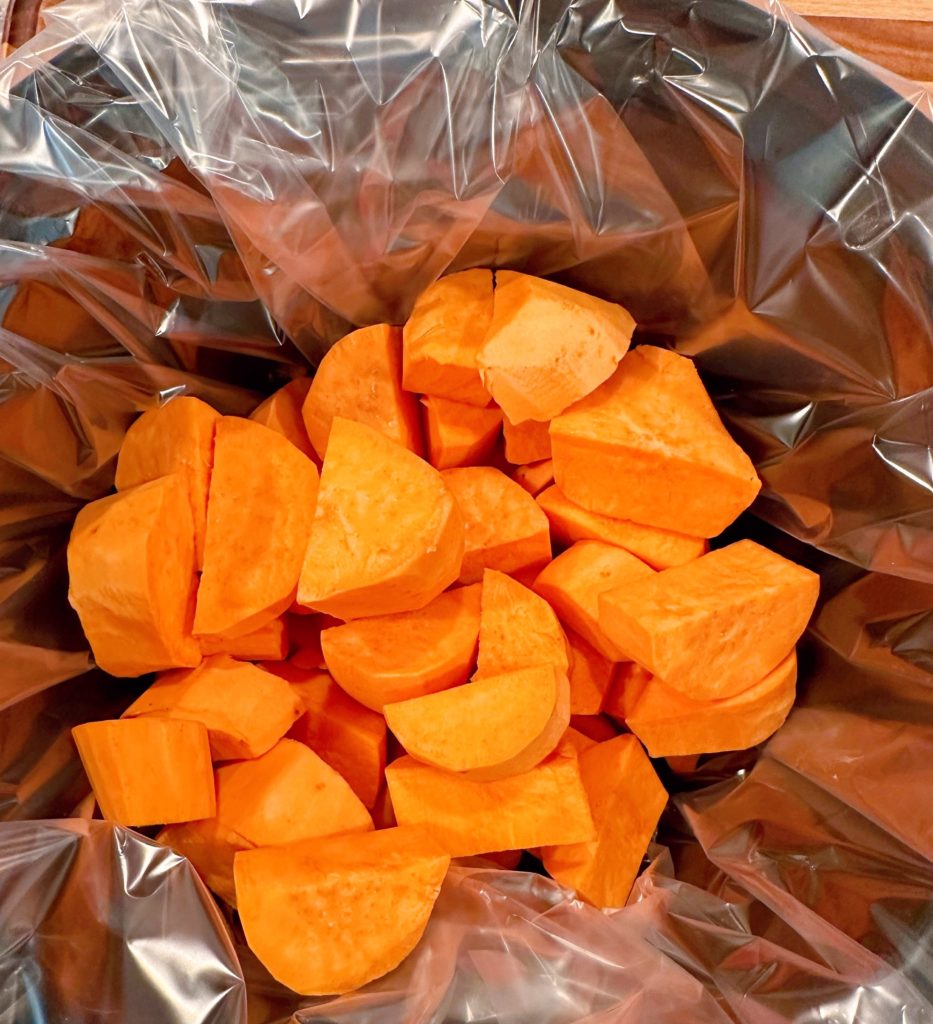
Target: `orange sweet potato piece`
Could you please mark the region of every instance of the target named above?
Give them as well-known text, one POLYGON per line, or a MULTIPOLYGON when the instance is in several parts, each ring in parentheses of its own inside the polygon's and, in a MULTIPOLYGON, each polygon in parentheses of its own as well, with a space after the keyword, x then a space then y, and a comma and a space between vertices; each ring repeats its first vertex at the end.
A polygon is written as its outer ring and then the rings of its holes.
POLYGON ((447 591, 418 611, 360 620, 325 630, 321 637, 325 662, 331 674, 345 691, 366 707, 382 712, 385 705, 434 693, 464 683, 475 663, 480 625, 481 586, 477 584, 447 591))
POLYGON ((628 349, 635 322, 623 307, 556 283, 510 271, 497 271, 492 318, 485 340, 476 358, 484 384, 511 423, 518 425, 528 420, 547 421, 590 393, 611 376, 628 349))
POLYGON ((216 760, 257 757, 270 749, 290 728, 301 712, 298 696, 284 680, 248 662, 238 661, 228 656, 220 655, 205 659, 198 668, 169 672, 162 675, 123 713, 123 718, 154 717, 201 722, 208 730, 212 757, 216 760))
POLYGON ((309 439, 302 416, 302 408, 311 386, 311 377, 301 377, 293 380, 279 389, 266 399, 251 413, 249 418, 274 430, 286 438, 306 456, 317 463, 318 457, 309 439))
POLYGON ((387 724, 383 716, 360 704, 341 689, 327 672, 300 670, 289 666, 288 677, 301 702, 303 713, 289 732, 289 736, 309 746, 328 764, 342 775, 368 810, 373 808, 382 785, 386 759, 387 724))
POLYGON ((220 414, 201 400, 190 396, 180 396, 140 416, 128 429, 118 456, 114 486, 120 491, 179 472, 187 484, 194 533, 197 568, 201 568, 203 561, 209 485, 213 455, 214 433, 220 414))
POLYGON ((478 679, 469 684, 385 706, 386 723, 409 755, 424 763, 484 781, 521 774, 528 771, 553 752, 568 726, 570 714, 570 692, 566 675, 545 664, 478 679))
MULTIPOLYGON (((571 726, 567 730, 563 739, 564 746, 574 751, 578 756, 588 749, 596 745, 597 741, 581 731, 571 726)), ((612 738, 617 734, 613 733, 613 735, 606 738, 612 738)))
POLYGON ((603 714, 597 715, 571 715, 570 727, 595 742, 601 743, 617 736, 619 731, 610 719, 603 714))
POLYGON ((72 729, 72 736, 104 818, 126 826, 143 826, 208 818, 215 812, 215 794, 207 729, 199 722, 151 718, 142 719, 87 722, 72 729))
MULTIPOLYGON (((553 484, 553 461, 549 459, 543 461, 517 466, 511 477, 525 490, 534 497, 538 495, 553 484)), ((541 505, 543 511, 547 514, 547 510, 541 505)))
POLYGON ((347 993, 391 971, 415 948, 425 928, 451 860, 420 829, 392 828, 360 836, 327 838, 237 854, 234 866, 239 915, 250 947, 274 978, 288 987, 307 996, 347 993))
POLYGON ((575 752, 571 746, 562 743, 551 756, 526 773, 485 783, 424 764, 407 755, 387 766, 386 777, 393 805, 400 824, 422 825, 450 856, 467 856, 505 850, 531 848, 547 844, 587 842, 595 838, 593 823, 575 752))
MULTIPOLYGON (((570 501, 557 486, 548 486, 537 494, 537 501, 549 520, 552 538, 558 543, 569 546, 579 540, 590 539, 602 541, 626 549, 653 568, 662 569, 689 562, 704 554, 708 548, 706 540, 591 512, 570 501)), ((553 459, 549 465, 553 476, 553 459)))
POLYGON ((442 472, 444 482, 458 503, 464 522, 465 546, 460 574, 460 582, 473 583, 482 579, 484 569, 490 568, 511 574, 543 566, 551 556, 550 538, 547 519, 531 496, 505 474, 492 467, 466 467, 442 472))
POLYGON ((518 465, 551 459, 551 448, 548 423, 534 420, 529 420, 517 425, 511 423, 507 418, 503 418, 504 453, 507 462, 518 465))
POLYGON ((640 691, 648 681, 653 678, 650 672, 634 662, 625 662, 617 666, 613 681, 605 697, 603 705, 603 712, 619 722, 624 723, 628 708, 631 702, 631 695, 640 691))
POLYGON ((306 431, 319 457, 324 460, 334 417, 354 420, 367 425, 402 446, 418 454, 423 450, 417 397, 402 389, 402 349, 400 328, 379 324, 354 331, 335 343, 319 363, 302 410, 306 431))
POLYGON ((333 422, 321 479, 318 504, 300 580, 298 596, 299 604, 346 619, 421 609, 458 578, 463 554, 463 525, 461 512, 439 473, 423 460, 367 425, 338 417, 333 422))
POLYGON ((187 484, 180 474, 173 474, 87 504, 78 514, 68 543, 69 601, 76 610, 98 666, 116 676, 133 676, 177 666, 195 666, 201 661, 201 650, 191 634, 196 582, 194 541, 187 484))
POLYGON ((597 907, 606 908, 624 906, 652 835, 667 801, 667 794, 637 739, 630 735, 622 735, 588 749, 579 755, 580 770, 589 800, 597 834, 595 840, 584 843, 546 847, 540 851, 542 863, 555 880, 576 890, 579 895, 597 907))
POLYGON ((429 462, 439 470, 480 464, 489 457, 499 436, 502 425, 502 413, 495 406, 484 408, 436 396, 425 396, 421 399, 425 410, 425 428, 429 462))
POLYGON ((543 569, 532 585, 535 593, 546 599, 564 624, 577 632, 605 657, 612 661, 625 660, 627 656, 612 643, 599 625, 599 595, 608 590, 625 586, 629 581, 654 576, 653 569, 624 549, 598 541, 579 541, 558 556, 543 569))
POLYGON ((600 625, 611 641, 667 684, 697 701, 728 698, 757 683, 788 655, 806 626, 818 596, 819 576, 750 540, 742 540, 687 564, 636 580, 600 595, 600 625))
POLYGON ((242 636, 232 639, 202 637, 199 642, 202 653, 205 657, 217 654, 225 654, 238 659, 251 661, 266 660, 272 661, 285 659, 289 652, 289 637, 285 621, 281 618, 276 618, 253 631, 242 636))
POLYGON ((196 635, 232 639, 251 632, 287 610, 295 595, 301 564, 314 514, 319 475, 313 462, 280 434, 258 423, 236 417, 225 417, 217 425, 209 502, 204 564, 197 600, 194 627, 196 635))
POLYGON ((545 664, 569 674, 569 658, 567 642, 556 616, 548 603, 530 590, 501 572, 487 569, 483 577, 477 678, 498 675, 518 669, 545 664))
POLYGON ((761 486, 752 462, 726 431, 691 361, 672 352, 644 345, 629 354, 612 377, 596 391, 553 420, 550 429, 556 484, 571 501, 597 513, 699 537, 716 536, 752 503, 761 486))
POLYGON ((598 715, 602 709, 604 700, 612 684, 615 671, 615 664, 601 654, 580 635, 568 630, 566 634, 570 652, 570 671, 569 675, 570 695, 570 709, 572 715, 598 715))
POLYGON ((669 757, 745 749, 763 742, 783 724, 794 702, 797 665, 793 651, 759 682, 734 696, 720 700, 696 701, 654 678, 640 686, 626 686, 623 699, 626 725, 644 744, 652 757, 669 757))
POLYGON ((444 277, 433 284, 418 298, 403 332, 403 383, 407 390, 443 397, 477 406, 487 406, 491 398, 482 383, 476 361, 476 354, 483 343, 493 310, 493 274, 488 269, 472 269, 444 277))

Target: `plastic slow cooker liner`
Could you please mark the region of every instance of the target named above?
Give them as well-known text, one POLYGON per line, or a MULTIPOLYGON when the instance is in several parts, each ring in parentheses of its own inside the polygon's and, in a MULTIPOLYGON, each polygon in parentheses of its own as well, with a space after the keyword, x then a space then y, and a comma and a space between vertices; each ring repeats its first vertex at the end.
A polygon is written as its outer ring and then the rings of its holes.
POLYGON ((543 1, 515 11, 506 1, 192 0, 69 0, 47 12, 48 28, 0 65, 0 818, 0 1024, 47 1021, 271 1022, 298 1021, 519 1024, 830 1021, 836 1024, 913 1024, 933 1020, 933 327, 933 113, 929 95, 848 55, 784 12, 727 0, 543 1), (354 324, 402 320, 417 294, 442 272, 474 265, 506 266, 550 276, 628 305, 640 321, 639 338, 694 356, 729 428, 754 457, 765 484, 761 498, 732 532, 756 536, 823 573, 823 597, 803 649, 799 706, 765 750, 705 758, 694 772, 665 777, 674 794, 629 907, 601 915, 543 877, 465 864, 452 870, 421 946, 395 973, 346 998, 302 1001, 269 979, 182 859, 135 833, 89 819, 88 788, 67 732, 78 721, 120 713, 142 686, 96 672, 65 596, 64 545, 77 508, 110 489, 120 437, 137 412, 182 391, 242 414, 354 324))

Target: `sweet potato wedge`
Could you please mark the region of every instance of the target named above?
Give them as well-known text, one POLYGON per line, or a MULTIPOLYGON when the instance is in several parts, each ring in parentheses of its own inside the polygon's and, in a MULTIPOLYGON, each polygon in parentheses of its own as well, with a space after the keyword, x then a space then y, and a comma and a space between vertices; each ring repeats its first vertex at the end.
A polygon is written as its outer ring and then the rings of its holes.
POLYGON ((421 398, 425 413, 425 429, 429 463, 439 470, 478 465, 488 458, 496 444, 502 428, 502 413, 494 406, 485 408, 431 395, 421 398))
POLYGON ((286 438, 306 456, 317 464, 320 460, 309 439, 302 416, 302 408, 311 386, 311 377, 301 377, 293 380, 279 389, 257 406, 248 418, 277 432, 286 438))

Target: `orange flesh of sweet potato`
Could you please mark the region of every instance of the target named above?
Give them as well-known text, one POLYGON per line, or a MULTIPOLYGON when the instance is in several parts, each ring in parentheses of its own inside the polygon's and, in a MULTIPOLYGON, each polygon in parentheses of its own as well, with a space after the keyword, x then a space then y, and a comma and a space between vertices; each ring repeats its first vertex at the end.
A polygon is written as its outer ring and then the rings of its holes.
POLYGON ((409 755, 424 763, 454 772, 466 773, 476 780, 491 780, 527 772, 552 752, 567 729, 570 715, 570 697, 567 676, 548 665, 539 665, 477 680, 469 684, 386 706, 385 713, 387 724, 409 755))
POLYGON ((289 654, 289 637, 285 622, 282 618, 276 618, 253 631, 242 636, 230 640, 207 637, 198 640, 202 653, 206 657, 218 654, 225 654, 238 659, 255 661, 262 660, 284 660, 289 654))
POLYGON ((726 431, 691 361, 661 348, 642 346, 625 357, 616 373, 598 389, 552 421, 550 429, 556 484, 570 500, 592 511, 698 537, 715 537, 751 504, 761 483, 749 458, 726 431))
POLYGON ((569 674, 569 658, 567 642, 556 615, 546 601, 503 573, 487 569, 483 577, 477 679, 545 663, 565 674, 569 674))
POLYGON ((466 856, 513 849, 523 849, 552 844, 590 841, 595 835, 589 804, 583 787, 576 755, 572 747, 562 743, 551 756, 526 773, 484 783, 421 763, 407 755, 387 766, 386 777, 394 809, 400 824, 422 825, 450 856, 466 856))
POLYGON ((418 298, 403 331, 403 383, 406 390, 447 398, 477 406, 487 406, 491 398, 482 383, 475 355, 483 343, 493 313, 493 276, 489 269, 473 269, 446 276, 433 284, 418 298))
POLYGON ((518 425, 528 420, 549 420, 592 391, 610 377, 629 346, 635 320, 620 306, 559 284, 511 271, 497 271, 493 307, 493 316, 483 345, 476 357, 484 384, 511 423, 518 425))
POLYGON ((266 399, 252 412, 249 418, 275 431, 285 437, 307 457, 318 464, 319 459, 309 439, 302 416, 302 408, 311 386, 311 377, 302 377, 289 382, 266 399))
POLYGON ((551 556, 550 537, 547 519, 531 496, 506 475, 491 467, 470 467, 443 471, 442 475, 444 482, 456 500, 464 521, 465 545, 459 580, 465 584, 482 580, 484 569, 490 568, 511 574, 543 566, 551 556))
POLYGON ((197 635, 232 639, 251 632, 285 612, 293 600, 314 513, 318 484, 318 471, 313 463, 280 434, 258 423, 235 417, 224 417, 217 425, 208 512, 204 567, 198 592, 194 629, 197 635))
POLYGON ((653 678, 650 672, 634 662, 625 662, 617 666, 613 681, 605 697, 603 705, 603 712, 619 722, 624 722, 634 694, 639 693, 646 683, 653 678))
POLYGON ((513 424, 505 417, 503 423, 504 450, 506 461, 517 465, 548 460, 552 457, 548 422, 530 420, 518 425, 513 424))
POLYGON ((670 686, 698 701, 728 698, 757 683, 789 653, 806 626, 818 596, 819 576, 754 542, 743 540, 708 554, 691 563, 634 581, 600 595, 600 626, 616 645, 670 686))
POLYGON ((181 396, 140 416, 129 428, 118 455, 115 479, 116 490, 120 491, 179 472, 186 482, 194 532, 197 569, 202 568, 206 527, 208 493, 213 455, 214 432, 221 415, 198 398, 181 396))
POLYGON ((502 425, 502 412, 494 407, 483 408, 435 396, 424 396, 421 401, 425 411, 425 429, 429 463, 439 470, 479 464, 489 457, 498 439, 502 425))
MULTIPOLYGON (((537 494, 537 501, 549 520, 552 538, 557 542, 568 546, 579 540, 590 539, 602 541, 626 549, 653 568, 658 570, 686 563, 704 554, 708 548, 706 540, 591 512, 570 501, 551 480, 547 486, 537 494)), ((553 476, 553 459, 550 470, 553 476)))
POLYGON ((654 678, 639 687, 627 687, 624 693, 625 723, 644 744, 652 757, 673 757, 744 749, 762 743, 782 725, 794 702, 796 677, 796 656, 793 651, 758 683, 729 698, 710 701, 695 701, 654 678))
POLYGON ((596 830, 596 839, 585 843, 546 847, 540 851, 543 865, 556 880, 575 889, 579 895, 597 907, 606 908, 624 906, 639 869, 646 849, 667 801, 667 794, 637 739, 630 735, 622 735, 590 748, 579 755, 580 770, 589 799, 596 830))
POLYGON ((238 850, 251 848, 244 840, 228 829, 216 814, 210 818, 189 822, 166 825, 155 838, 155 842, 172 849, 189 860, 206 886, 214 893, 229 904, 235 907, 235 892, 233 880, 233 857, 238 850))
POLYGON ((558 556, 542 570, 533 585, 535 593, 547 600, 563 623, 577 632, 603 656, 613 661, 626 660, 626 655, 606 635, 599 624, 599 595, 609 590, 626 586, 631 581, 653 576, 653 570, 633 555, 621 548, 598 541, 579 541, 558 556))
POLYGON ((465 682, 475 664, 480 626, 481 584, 449 590, 418 611, 361 620, 325 630, 322 636, 322 648, 329 671, 344 690, 366 707, 382 713, 385 705, 434 693, 465 682))
POLYGON ((310 747, 328 764, 343 776, 368 810, 374 807, 382 785, 386 759, 387 729, 384 717, 362 705, 347 694, 335 683, 329 673, 315 670, 303 671, 289 667, 290 671, 284 678, 290 678, 304 712, 292 727, 288 735, 310 747))
POLYGON ((216 760, 257 757, 269 750, 290 728, 301 712, 299 699, 287 682, 256 666, 221 654, 207 659, 194 669, 178 670, 161 675, 123 714, 123 718, 154 717, 201 722, 208 730, 212 757, 216 760))
POLYGON ((596 745, 597 741, 572 726, 567 729, 562 743, 569 749, 572 749, 578 756, 588 749, 596 745))
POLYGON ((319 457, 324 459, 334 418, 351 419, 367 425, 420 456, 423 449, 417 397, 403 390, 401 381, 402 357, 400 328, 379 324, 354 331, 335 343, 318 366, 302 410, 306 431, 319 457))
POLYGON ((594 741, 600 743, 611 739, 618 735, 619 730, 605 714, 591 715, 575 715, 571 715, 570 727, 594 741))
POLYGON ((174 667, 198 665, 201 651, 191 632, 196 580, 193 532, 187 486, 181 474, 173 474, 90 503, 78 513, 68 544, 69 601, 76 610, 99 668, 116 676, 133 676, 174 667))
POLYGON ((418 945, 451 860, 420 829, 392 828, 360 836, 335 837, 237 853, 234 868, 238 909, 249 946, 277 981, 308 996, 347 993, 393 970, 418 945))
POLYGON ((601 712, 606 695, 611 687, 615 672, 615 663, 603 656, 582 637, 573 631, 567 631, 566 635, 570 651, 570 709, 572 715, 595 715, 601 712))
POLYGON ((146 718, 142 719, 89 722, 72 728, 72 735, 103 816, 124 826, 142 826, 186 821, 209 817, 215 813, 215 794, 207 730, 199 722, 146 718))
MULTIPOLYGON (((553 461, 548 459, 544 461, 518 466, 513 471, 512 478, 525 490, 534 497, 538 495, 553 484, 553 461)), ((547 515, 547 510, 542 507, 547 515)))
POLYGON ((333 424, 322 474, 317 509, 299 583, 298 603, 346 620, 422 608, 458 578, 463 552, 463 524, 460 510, 436 469, 369 426, 337 417, 333 424))

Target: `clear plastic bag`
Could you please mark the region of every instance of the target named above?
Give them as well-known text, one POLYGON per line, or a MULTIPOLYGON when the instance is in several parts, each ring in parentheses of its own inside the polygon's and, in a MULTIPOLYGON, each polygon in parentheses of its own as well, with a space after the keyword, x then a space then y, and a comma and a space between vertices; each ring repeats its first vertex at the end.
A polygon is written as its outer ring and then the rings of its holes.
POLYGON ((865 66, 780 9, 733 0, 583 0, 512 5, 505 0, 253 1, 68 0, 46 12, 47 28, 0 65, 0 818, 0 1020, 237 1022, 287 1020, 446 1022, 826 1021, 871 1024, 933 1020, 933 816, 933 462, 933 107, 927 92, 865 66), (730 429, 754 457, 765 484, 760 501, 734 531, 758 537, 822 572, 823 597, 802 653, 800 705, 767 750, 705 758, 692 773, 666 773, 673 794, 650 866, 624 910, 600 915, 542 877, 465 865, 453 871, 424 941, 398 972, 349 997, 302 1001, 275 985, 237 939, 241 978, 219 915, 185 864, 137 835, 82 819, 87 788, 67 732, 77 722, 120 712, 139 689, 96 672, 66 598, 63 549, 77 507, 109 489, 121 436, 136 412, 182 390, 242 413, 354 324, 403 318, 419 290, 445 271, 472 265, 509 266, 555 277, 627 304, 640 320, 640 337, 694 356, 730 429))

